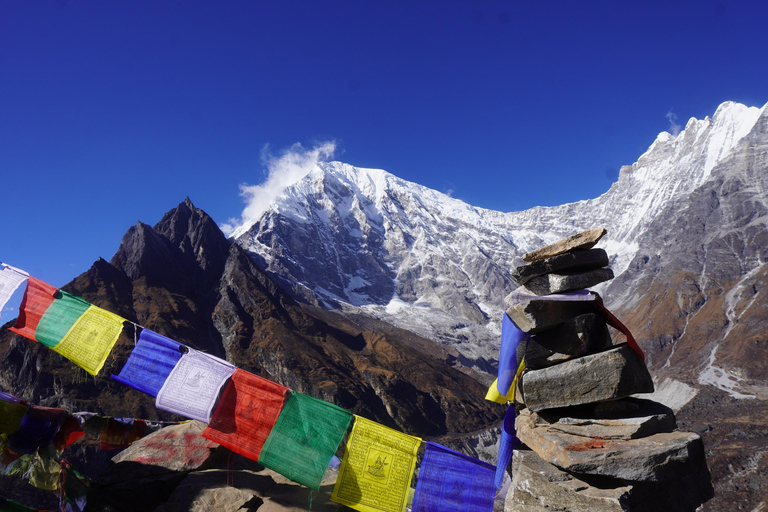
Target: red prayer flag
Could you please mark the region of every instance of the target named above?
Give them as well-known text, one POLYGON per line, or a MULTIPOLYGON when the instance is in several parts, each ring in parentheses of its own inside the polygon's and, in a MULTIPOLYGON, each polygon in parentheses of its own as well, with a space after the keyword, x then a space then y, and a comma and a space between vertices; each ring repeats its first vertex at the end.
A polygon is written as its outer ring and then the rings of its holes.
POLYGON ((236 369, 225 389, 208 426, 202 434, 205 438, 220 444, 234 452, 257 461, 262 448, 274 426, 285 402, 289 389, 278 384, 240 369, 236 369))
POLYGON ((58 291, 58 288, 52 286, 34 277, 29 277, 20 307, 18 318, 14 326, 10 328, 11 331, 30 339, 38 341, 35 336, 35 332, 40 321, 43 315, 55 299, 55 295, 58 291))
POLYGON ((596 303, 604 316, 608 325, 615 328, 625 335, 628 346, 640 356, 641 360, 645 361, 645 357, 644 354, 637 343, 629 329, 622 323, 604 306, 599 299, 596 303))

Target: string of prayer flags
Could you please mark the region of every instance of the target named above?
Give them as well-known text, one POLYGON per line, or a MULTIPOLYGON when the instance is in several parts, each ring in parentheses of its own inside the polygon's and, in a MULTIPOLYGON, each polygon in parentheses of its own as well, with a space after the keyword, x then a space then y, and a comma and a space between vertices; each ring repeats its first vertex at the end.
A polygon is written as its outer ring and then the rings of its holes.
POLYGON ((496 468, 489 464, 456 452, 438 444, 428 442, 420 470, 413 503, 412 512, 492 512, 493 508, 495 490, 493 485, 496 468))
POLYGON ((352 413, 331 403, 293 391, 261 451, 258 462, 298 483, 319 491, 322 480, 331 460, 340 444, 352 418, 352 413))
POLYGON ((164 422, 130 418, 115 418, 107 416, 101 416, 94 413, 81 412, 72 414, 79 422, 86 434, 99 437, 100 449, 107 450, 126 448, 139 439, 168 425, 176 425, 183 422, 164 422))
POLYGON ((124 321, 122 317, 93 305, 81 298, 47 284, 33 277, 29 277, 16 324, 9 330, 43 344, 70 360, 94 376, 98 374, 122 331, 124 321))
POLYGON ((510 405, 505 415, 499 445, 494 483, 495 488, 499 489, 503 486, 505 474, 511 460, 514 448, 520 444, 520 440, 516 437, 515 420, 516 411, 514 405, 510 405))
POLYGON ((173 340, 148 329, 142 329, 135 347, 119 374, 110 376, 115 380, 147 394, 156 397, 163 385, 181 357, 183 345, 173 340))
POLYGON ((403 512, 409 496, 410 486, 416 461, 416 455, 422 439, 402 433, 361 417, 355 415, 354 426, 347 444, 335 487, 332 493, 331 500, 362 512, 403 512))
POLYGON ((522 331, 505 313, 503 319, 499 362, 498 377, 491 385, 485 398, 491 401, 503 404, 514 401, 514 396, 517 377, 523 364, 527 343, 530 335, 522 331))
POLYGON ((120 449, 128 447, 135 441, 146 435, 147 426, 145 421, 131 418, 108 418, 104 429, 100 437, 100 450, 120 449))
POLYGON ((236 369, 223 393, 209 424, 202 436, 221 445, 236 453, 243 455, 258 462, 262 448, 274 426, 285 402, 289 389, 269 380, 240 369, 236 369))
POLYGON ((11 266, 0 261, 0 316, 2 316, 2 311, 10 298, 23 281, 29 278, 29 274, 24 271, 11 266))
POLYGON ((211 414, 221 389, 235 370, 234 366, 224 360, 196 350, 188 348, 171 372, 156 397, 156 408, 208 423, 210 420, 211 414))

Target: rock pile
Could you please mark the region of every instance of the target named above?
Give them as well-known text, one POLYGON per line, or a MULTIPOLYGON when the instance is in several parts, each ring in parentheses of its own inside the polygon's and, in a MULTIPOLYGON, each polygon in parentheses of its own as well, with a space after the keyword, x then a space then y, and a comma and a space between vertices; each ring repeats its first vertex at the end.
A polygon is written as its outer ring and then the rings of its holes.
POLYGON ((712 496, 712 488, 701 439, 696 433, 678 432, 673 411, 661 404, 630 395, 653 392, 653 382, 640 353, 625 343, 613 344, 606 321, 611 315, 602 308, 599 296, 569 295, 613 278, 606 251, 593 248, 605 233, 605 228, 577 234, 522 257, 528 263, 514 269, 512 275, 521 287, 507 298, 507 314, 517 327, 529 335, 525 353, 525 368, 515 397, 518 408, 517 435, 525 446, 515 452, 512 462, 512 482, 505 504, 505 512, 584 511, 693 511, 712 496))

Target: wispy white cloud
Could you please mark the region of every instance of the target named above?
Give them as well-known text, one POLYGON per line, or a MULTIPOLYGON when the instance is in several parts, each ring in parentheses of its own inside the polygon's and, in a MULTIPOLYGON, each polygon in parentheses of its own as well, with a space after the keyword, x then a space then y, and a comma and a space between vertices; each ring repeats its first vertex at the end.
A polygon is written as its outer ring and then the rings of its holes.
POLYGON ((676 137, 680 132, 682 127, 677 122, 677 116, 673 112, 671 108, 666 115, 666 117, 670 124, 669 132, 676 137))
POLYGON ((240 194, 246 205, 239 220, 232 218, 226 223, 220 226, 223 232, 228 236, 247 228, 257 221, 275 199, 288 187, 296 183, 309 173, 317 163, 331 159, 336 149, 336 141, 327 141, 316 145, 310 149, 304 148, 299 142, 281 151, 278 155, 273 155, 268 144, 262 148, 261 157, 262 164, 265 168, 266 178, 263 183, 256 185, 240 184, 240 194))

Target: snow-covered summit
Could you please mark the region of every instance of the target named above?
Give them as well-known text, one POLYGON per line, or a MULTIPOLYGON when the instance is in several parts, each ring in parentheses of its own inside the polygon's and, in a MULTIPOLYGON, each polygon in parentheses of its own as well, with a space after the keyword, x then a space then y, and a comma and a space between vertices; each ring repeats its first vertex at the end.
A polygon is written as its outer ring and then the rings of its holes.
MULTIPOLYGON (((623 275, 640 252, 648 253, 651 237, 690 205, 688 198, 698 189, 706 185, 729 158, 743 145, 742 141, 768 119, 767 106, 759 108, 728 102, 720 106, 711 119, 691 119, 677 136, 663 132, 634 164, 622 168, 618 181, 601 197, 553 207, 539 207, 519 212, 505 213, 479 208, 378 169, 364 169, 340 162, 317 163, 306 176, 284 190, 249 230, 236 239, 271 273, 297 296, 329 308, 359 308, 396 325, 456 347, 459 352, 482 368, 495 358, 504 296, 515 287, 509 270, 519 263, 518 255, 579 231, 604 226, 609 234, 600 245, 608 250, 615 274, 623 275)), ((607 288, 607 298, 625 302, 627 295, 607 288)))

